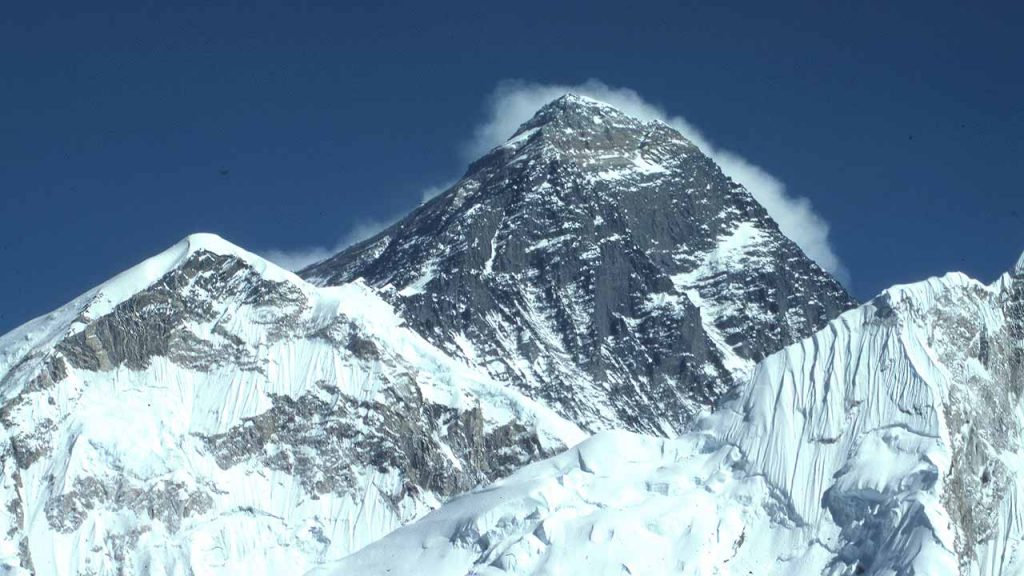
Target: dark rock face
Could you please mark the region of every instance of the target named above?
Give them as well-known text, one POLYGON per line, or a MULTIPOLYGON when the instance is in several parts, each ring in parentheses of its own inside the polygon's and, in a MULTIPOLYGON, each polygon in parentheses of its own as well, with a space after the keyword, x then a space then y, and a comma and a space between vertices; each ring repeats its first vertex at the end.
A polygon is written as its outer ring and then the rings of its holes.
POLYGON ((761 206, 686 139, 663 123, 638 121, 600 103, 569 95, 546 106, 508 141, 473 164, 460 182, 386 231, 300 273, 315 284, 337 285, 360 277, 380 290, 401 310, 409 325, 440 348, 485 368, 493 376, 552 406, 563 415, 590 430, 621 426, 635 431, 671 434, 684 428, 696 411, 714 403, 748 365, 819 328, 855 303, 842 287, 783 236, 761 206))
MULTIPOLYGON (((128 394, 141 392, 131 375, 169 368, 204 381, 206 391, 220 387, 239 391, 238 396, 213 394, 198 414, 229 414, 257 395, 246 393, 276 384, 295 393, 266 393, 272 408, 239 420, 221 433, 180 432, 176 445, 195 462, 208 462, 225 470, 244 465, 244 473, 284 472, 300 489, 300 499, 331 503, 379 498, 398 520, 407 521, 454 495, 499 478, 564 448, 527 417, 494 420, 479 400, 454 407, 425 399, 421 387, 460 377, 463 366, 453 362, 417 364, 421 357, 406 354, 403 337, 386 330, 377 333, 373 320, 395 322, 379 315, 357 317, 337 311, 336 291, 318 290, 278 274, 268 275, 240 256, 197 249, 153 282, 111 308, 90 318, 87 306, 67 316, 82 325, 21 358, 0 380, 0 390, 11 394, 0 410, 0 535, 20 545, 19 566, 32 570, 28 538, 31 509, 41 509, 48 529, 63 535, 90 533, 89 555, 105 558, 124 573, 146 572, 131 555, 142 536, 158 525, 173 535, 234 514, 260 515, 262 510, 224 505, 233 487, 190 469, 184 481, 134 470, 132 457, 108 449, 80 423, 78 411, 96 409, 91 386, 119 380, 128 394), (21 478, 45 465, 42 488, 25 495, 21 478), (92 521, 112 514, 134 518, 135 523, 108 527, 92 521), (90 457, 92 448, 102 454, 87 466, 71 469, 67 463, 90 457)), ((310 532, 322 548, 348 545, 315 525, 310 532)), ((383 305, 367 287, 340 293, 383 305)), ((138 418, 160 419, 159 395, 138 418)), ((197 388, 192 401, 206 402, 197 388)), ((423 348, 420 338, 399 329, 423 348)))
POLYGON ((305 298, 299 289, 285 283, 267 281, 239 258, 201 251, 159 280, 155 285, 120 304, 109 314, 95 320, 81 332, 61 342, 57 349, 74 367, 87 370, 108 370, 122 365, 137 370, 146 368, 153 356, 167 357, 182 366, 206 371, 220 364, 229 363, 253 370, 258 370, 259 358, 240 339, 216 323, 212 329, 216 341, 201 339, 186 329, 187 322, 215 322, 223 311, 216 308, 219 303, 230 301, 243 305, 273 308, 276 322, 283 327, 276 336, 283 336, 287 324, 279 316, 298 317, 305 305, 305 298))
POLYGON ((946 477, 943 504, 957 529, 956 548, 964 574, 969 570, 968 563, 977 557, 978 548, 999 531, 999 507, 1014 489, 1018 472, 1005 464, 1004 455, 1016 451, 1021 444, 1024 433, 1017 415, 1024 391, 1024 269, 1019 266, 1010 275, 1008 286, 995 297, 987 290, 975 287, 970 300, 962 298, 958 301, 945 297, 932 324, 943 327, 945 339, 934 344, 941 358, 948 367, 954 383, 949 392, 949 401, 943 408, 947 426, 959 432, 951 435, 952 465, 946 477), (994 310, 1001 314, 1003 323, 994 330, 984 321, 985 314, 994 310), (984 370, 978 370, 967 363, 974 359, 984 370))
POLYGON ((46 503, 45 512, 52 529, 62 533, 71 533, 80 528, 91 510, 99 508, 110 510, 129 510, 141 516, 162 522, 172 533, 179 529, 182 518, 201 514, 212 508, 212 499, 206 491, 190 491, 183 483, 163 482, 144 488, 135 487, 127 477, 104 480, 91 477, 75 478, 72 489, 51 499, 46 503))
POLYGON ((425 402, 411 384, 403 392, 387 389, 385 401, 360 401, 340 394, 333 386, 321 383, 316 391, 297 398, 275 397, 273 409, 245 421, 226 433, 204 438, 219 466, 225 469, 253 459, 269 469, 280 470, 298 478, 312 499, 328 492, 344 495, 358 492, 358 469, 368 467, 383 473, 396 469, 407 479, 401 493, 385 495, 393 503, 422 488, 446 498, 507 475, 524 465, 552 454, 543 449, 535 432, 513 421, 486 432, 481 411, 477 408, 461 412, 445 406, 425 402))

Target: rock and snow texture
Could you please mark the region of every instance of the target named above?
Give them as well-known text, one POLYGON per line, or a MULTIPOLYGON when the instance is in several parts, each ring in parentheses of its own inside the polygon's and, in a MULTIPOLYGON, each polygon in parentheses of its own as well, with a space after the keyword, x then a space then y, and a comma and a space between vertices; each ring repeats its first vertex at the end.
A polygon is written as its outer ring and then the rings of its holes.
POLYGON ((580 441, 584 433, 555 413, 442 353, 403 325, 391 307, 362 283, 320 289, 214 236, 196 235, 100 286, 58 310, 0 337, 0 573, 69 574, 295 574, 360 548, 451 497, 580 441))
POLYGON ((639 121, 595 100, 568 95, 544 107, 509 140, 471 165, 463 180, 386 231, 300 273, 316 285, 340 285, 358 278, 381 290, 412 328, 446 352, 475 364, 589 430, 619 428, 670 436, 685 428, 699 410, 711 405, 760 359, 809 334, 854 304, 843 288, 780 233, 777 226, 745 189, 731 181, 694 145, 664 123, 639 121))
MULTIPOLYGON (((886 558, 928 557, 928 533, 960 559, 1014 558, 1014 444, 1016 403, 999 393, 1009 357, 1004 311, 985 316, 984 354, 959 368, 993 385, 969 388, 1000 408, 986 419, 953 410, 934 423, 914 420, 883 435, 866 433, 885 419, 924 418, 903 398, 944 384, 942 403, 961 388, 931 375, 903 385, 916 391, 868 402, 868 391, 896 385, 883 376, 870 386, 851 376, 825 388, 822 406, 817 375, 805 376, 795 357, 822 370, 834 361, 820 332, 754 370, 755 363, 826 325, 854 303, 840 285, 784 237, 760 205, 689 142, 665 124, 641 122, 599 102, 569 95, 546 106, 506 143, 473 164, 459 183, 387 231, 295 276, 212 235, 196 235, 0 339, 0 574, 293 574, 335 563, 463 493, 577 445, 592 431, 614 428, 672 437, 741 382, 747 387, 697 433, 669 441, 621 433, 604 435, 455 503, 343 562, 355 572, 402 568, 404 574, 534 572, 551 569, 621 573, 622 567, 586 550, 612 550, 631 573, 654 573, 668 565, 704 574, 717 566, 758 568, 765 554, 781 554, 797 567, 825 565, 853 571, 886 558), (761 401, 787 374, 813 393, 796 415, 761 401), (865 487, 860 461, 881 451, 867 442, 893 447, 885 468, 906 482, 865 487), (851 426, 847 437, 808 436, 843 415, 851 426), (907 518, 921 539, 889 537, 892 517, 907 518), (388 544, 416 550, 398 567, 376 552, 388 544), (946 511, 954 530, 923 532, 924 520, 946 511), (945 456, 957 473, 928 475, 945 456), (882 541, 893 542, 887 555, 870 556, 882 541)), ((1001 288, 978 288, 990 301, 1015 284, 1008 278, 1001 288)), ((867 308, 843 315, 828 330, 856 320, 867 308)), ((914 357, 914 370, 927 361, 949 368, 955 361, 914 357)))
POLYGON ((823 329, 765 359, 719 411, 698 420, 695 430, 673 440, 606 431, 554 458, 530 466, 486 488, 469 493, 317 574, 476 576, 563 574, 612 575, 707 574, 762 575, 1004 575, 1024 573, 1024 516, 1021 512, 1024 432, 1024 270, 1021 265, 989 287, 957 273, 888 290, 873 301, 838 317, 823 329))

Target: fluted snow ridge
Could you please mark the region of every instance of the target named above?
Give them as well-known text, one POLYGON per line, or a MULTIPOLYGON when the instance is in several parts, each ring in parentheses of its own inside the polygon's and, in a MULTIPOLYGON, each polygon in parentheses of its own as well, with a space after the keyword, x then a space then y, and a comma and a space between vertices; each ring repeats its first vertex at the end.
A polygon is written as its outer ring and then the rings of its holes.
POLYGON ((579 441, 583 432, 546 408, 450 358, 405 327, 391 307, 361 282, 321 289, 215 236, 198 234, 92 290, 62 308, 0 337, 0 573, 50 575, 301 573, 311 566, 346 555, 430 510, 449 497, 579 441))
POLYGON ((895 287, 760 363, 748 381, 715 413, 699 421, 697 430, 672 441, 616 433, 600 435, 561 456, 531 466, 485 490, 471 493, 342 561, 332 573, 478 575, 563 573, 572 574, 968 574, 989 575, 1021 573, 1024 561, 1019 549, 1024 521, 1017 504, 1021 496, 1023 410, 1021 406, 1024 294, 1020 281, 1007 275, 989 287, 957 273, 915 284, 895 287))

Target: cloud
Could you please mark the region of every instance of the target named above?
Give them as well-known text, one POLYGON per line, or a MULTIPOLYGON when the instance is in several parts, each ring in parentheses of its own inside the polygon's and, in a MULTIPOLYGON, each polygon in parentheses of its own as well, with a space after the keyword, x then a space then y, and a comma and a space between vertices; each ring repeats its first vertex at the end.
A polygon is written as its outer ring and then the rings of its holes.
MULTIPOLYGON (((297 271, 312 264, 326 259, 363 240, 367 239, 386 229, 406 215, 402 212, 383 219, 369 219, 357 222, 336 242, 329 246, 310 246, 293 249, 272 249, 261 252, 263 257, 281 267, 291 271, 297 271)), ((454 185, 457 181, 450 181, 440 185, 430 186, 420 192, 420 204, 424 204, 454 185)))
POLYGON ((519 81, 503 81, 487 100, 486 120, 475 129, 472 136, 461 150, 464 160, 474 159, 505 141, 542 106, 568 92, 584 95, 607 103, 630 115, 646 121, 659 120, 675 128, 716 162, 726 175, 744 186, 778 224, 782 232, 800 246, 806 254, 824 268, 845 281, 849 280, 848 272, 830 243, 828 222, 816 212, 808 199, 789 195, 784 184, 762 168, 734 152, 718 148, 709 141, 699 129, 682 117, 669 114, 661 107, 647 101, 632 89, 611 87, 595 78, 580 84, 542 84, 519 81))
POLYGON ((260 255, 267 260, 287 270, 296 272, 313 263, 321 261, 333 255, 337 252, 327 247, 310 246, 312 247, 303 247, 292 250, 273 249, 262 251, 260 255))
POLYGON ((431 186, 422 191, 421 196, 421 204, 425 203, 452 187, 458 181, 453 180, 437 186, 431 186))
POLYGON ((323 260, 338 253, 354 244, 371 237, 385 229, 398 220, 398 216, 382 220, 367 220, 357 223, 340 239, 332 247, 324 246, 316 246, 302 247, 291 250, 273 249, 264 251, 261 255, 268 260, 288 270, 297 271, 309 265, 323 260))

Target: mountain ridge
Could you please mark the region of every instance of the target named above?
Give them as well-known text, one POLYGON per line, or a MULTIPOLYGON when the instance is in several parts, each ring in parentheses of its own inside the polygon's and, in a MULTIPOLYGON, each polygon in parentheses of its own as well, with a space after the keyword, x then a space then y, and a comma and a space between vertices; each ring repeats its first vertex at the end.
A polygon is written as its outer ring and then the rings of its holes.
POLYGON ((1024 356, 1024 274, 1015 268, 987 286, 958 272, 891 288, 857 308, 843 313, 818 332, 766 358, 718 411, 699 420, 694 430, 673 440, 606 431, 559 456, 527 467, 483 491, 471 492, 349 557, 312 574, 402 574, 424 571, 438 576, 543 574, 552 571, 595 574, 769 574, 1000 575, 1024 571, 1024 518, 1021 514, 1024 417, 1020 410, 1024 356))
POLYGON ((580 440, 583 433, 542 406, 453 361, 405 328, 389 306, 361 283, 322 289, 212 235, 192 236, 83 295, 65 307, 1 338, 4 348, 0 385, 4 400, 0 415, 0 530, 11 547, 0 548, 0 560, 7 569, 44 573, 175 573, 174 565, 202 569, 289 571, 350 552, 431 509, 446 498, 580 440))
POLYGON ((539 121, 470 166, 469 176, 383 233, 296 276, 212 234, 196 234, 0 338, 0 562, 12 573, 293 573, 338 560, 464 493, 577 444, 595 430, 620 427, 671 437, 727 395, 760 359, 853 304, 840 285, 783 236, 761 206, 691 144, 662 123, 645 123, 586 99, 563 97, 541 110, 539 121))

